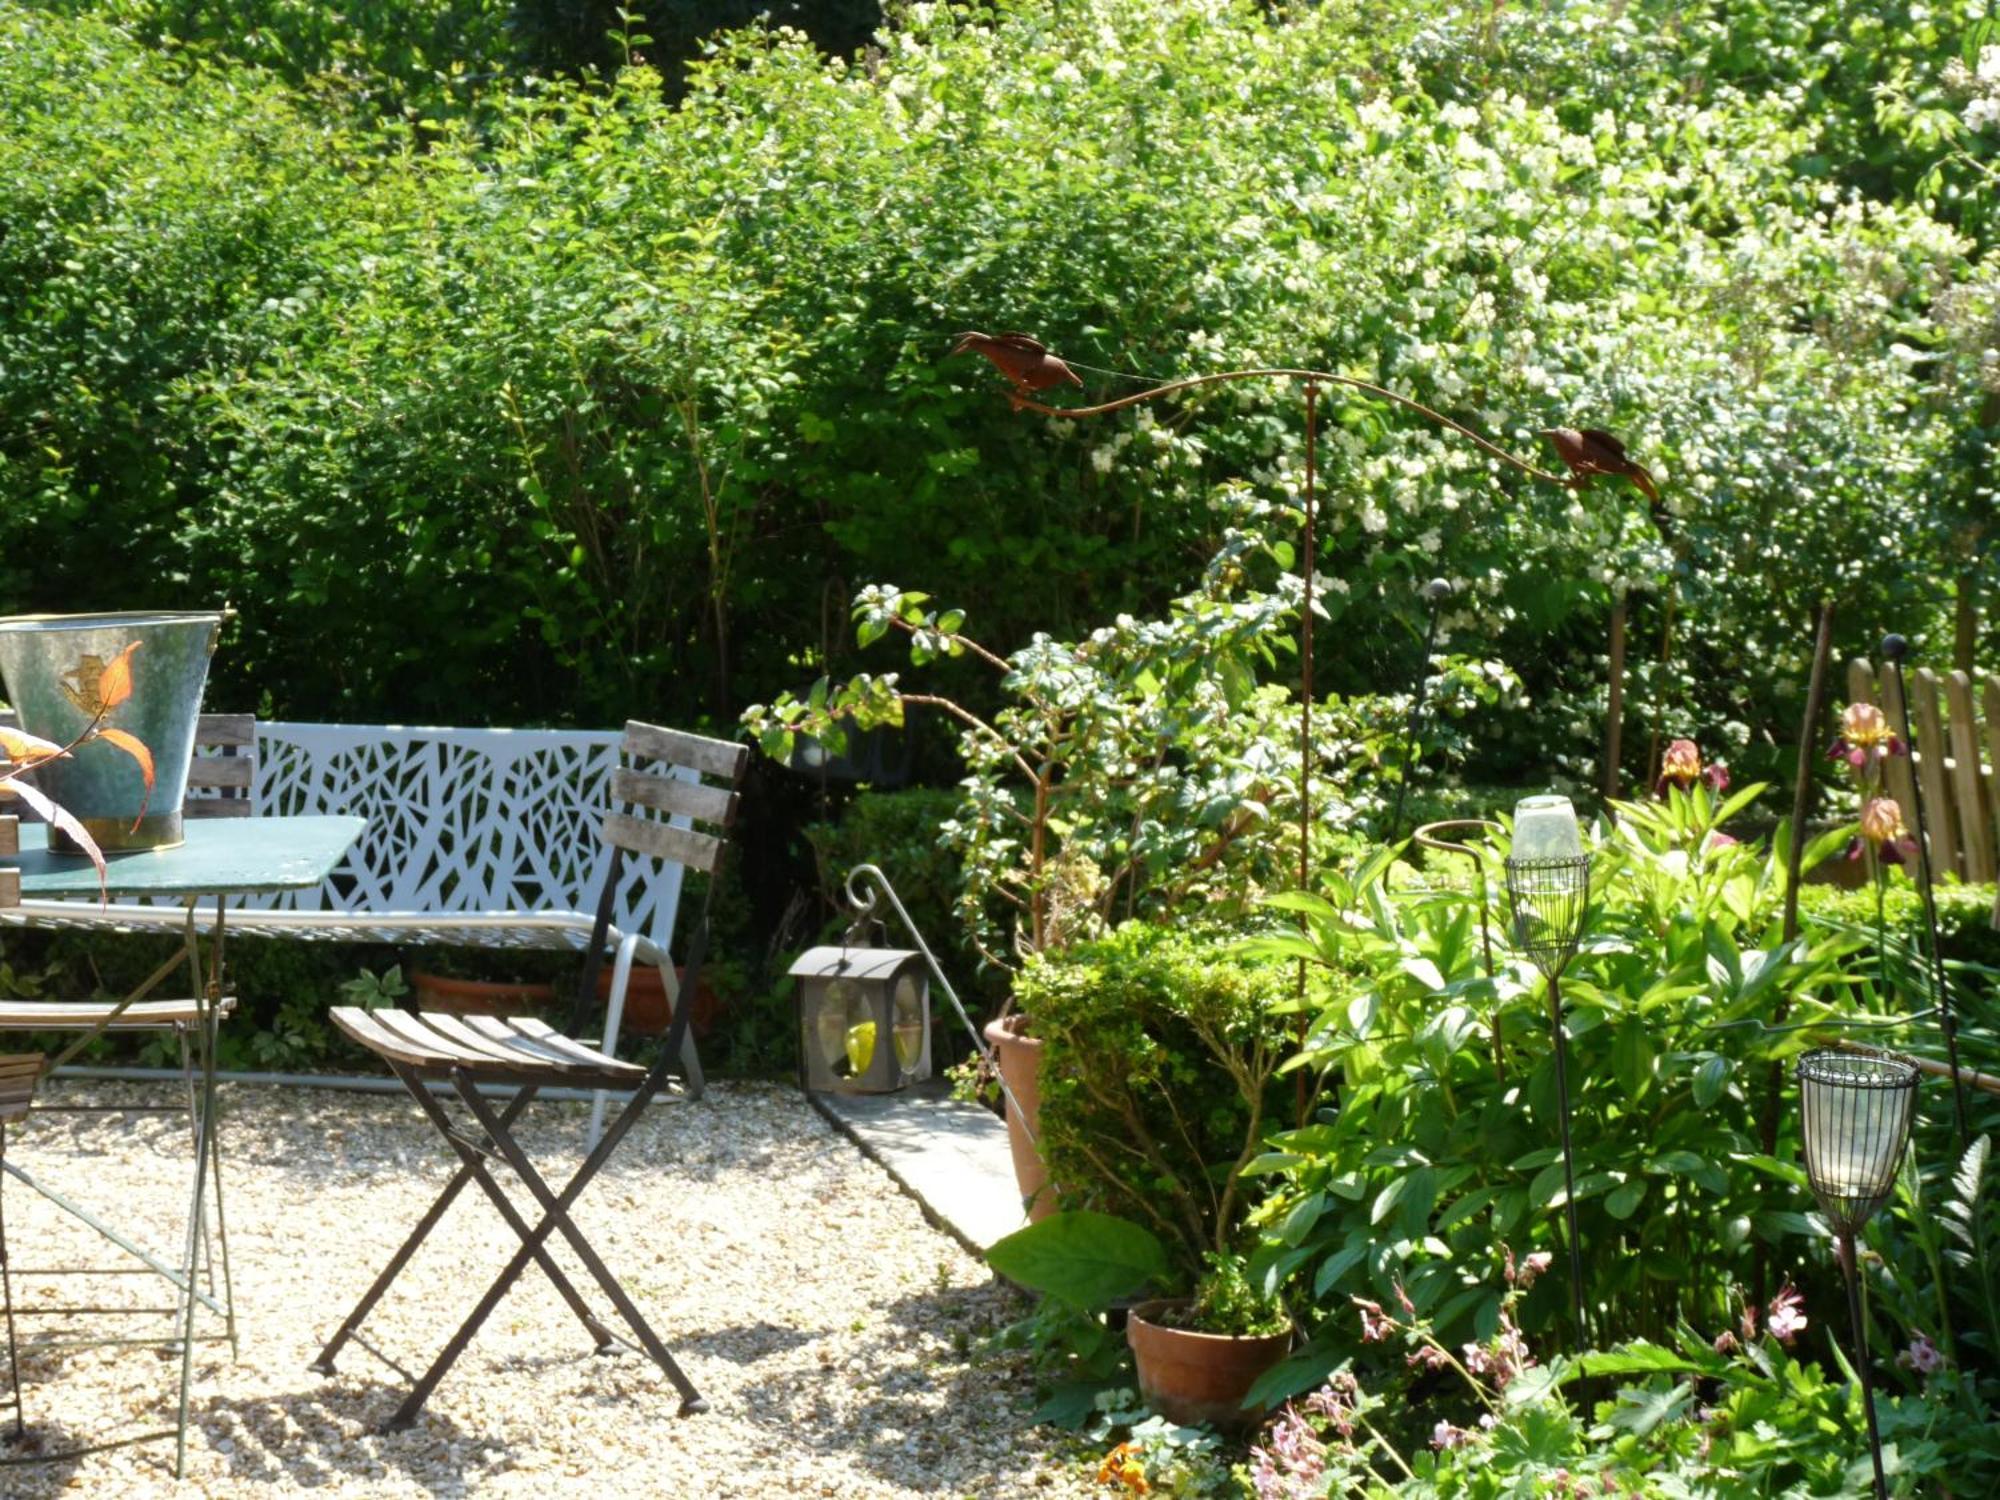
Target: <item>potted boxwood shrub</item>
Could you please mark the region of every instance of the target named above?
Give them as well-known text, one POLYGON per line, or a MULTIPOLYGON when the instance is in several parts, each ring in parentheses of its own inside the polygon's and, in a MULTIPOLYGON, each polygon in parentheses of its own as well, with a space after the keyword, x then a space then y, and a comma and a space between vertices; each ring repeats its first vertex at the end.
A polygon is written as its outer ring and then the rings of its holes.
MULTIPOLYGON (((993 1247, 988 1259, 1000 1273, 1079 1308, 1149 1291, 1153 1297, 1131 1308, 1126 1328, 1146 1405, 1175 1421, 1231 1425, 1255 1420, 1243 1403, 1252 1385, 1289 1348, 1291 1321, 1281 1303, 1246 1277, 1244 1179, 1271 1129, 1290 1125, 1296 1097, 1290 1074, 1278 1079, 1278 1064, 1292 1052, 1296 971, 1290 964, 1248 956, 1226 935, 1135 922, 1028 962, 1015 984, 1044 1041, 1041 1151, 1064 1191, 1065 1210, 993 1247)), ((1309 1105, 1319 1081, 1307 1071, 1309 1105)))

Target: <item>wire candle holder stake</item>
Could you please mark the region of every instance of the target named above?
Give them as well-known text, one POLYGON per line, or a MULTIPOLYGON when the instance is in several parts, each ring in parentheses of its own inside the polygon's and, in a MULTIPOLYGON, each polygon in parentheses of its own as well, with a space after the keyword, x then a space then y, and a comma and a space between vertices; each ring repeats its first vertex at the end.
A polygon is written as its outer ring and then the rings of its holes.
POLYGON ((1582 847, 1574 815, 1566 798, 1541 797, 1524 800, 1516 809, 1514 854, 1504 862, 1513 942, 1547 979, 1550 1030, 1558 1097, 1572 1309, 1580 1348, 1588 1343, 1566 1069, 1566 1036, 1562 1020, 1560 976, 1575 956, 1588 914, 1592 858, 1582 847))
POLYGON ((1801 1057, 1794 1072, 1799 1085, 1805 1162, 1811 1188, 1835 1236, 1848 1296, 1856 1371, 1865 1407, 1876 1497, 1886 1500, 1887 1488, 1875 1410, 1856 1255, 1856 1235, 1891 1195, 1909 1136, 1920 1070, 1909 1061, 1884 1053, 1823 1049, 1801 1057))

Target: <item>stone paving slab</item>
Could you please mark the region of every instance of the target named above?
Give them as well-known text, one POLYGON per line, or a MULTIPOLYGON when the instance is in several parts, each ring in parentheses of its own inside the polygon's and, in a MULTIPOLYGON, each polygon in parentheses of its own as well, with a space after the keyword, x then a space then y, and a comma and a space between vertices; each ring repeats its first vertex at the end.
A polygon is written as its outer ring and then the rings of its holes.
POLYGON ((891 1094, 809 1093, 812 1104, 877 1163, 923 1208, 927 1218, 977 1254, 1025 1223, 1004 1122, 990 1111, 951 1099, 942 1079, 891 1094))

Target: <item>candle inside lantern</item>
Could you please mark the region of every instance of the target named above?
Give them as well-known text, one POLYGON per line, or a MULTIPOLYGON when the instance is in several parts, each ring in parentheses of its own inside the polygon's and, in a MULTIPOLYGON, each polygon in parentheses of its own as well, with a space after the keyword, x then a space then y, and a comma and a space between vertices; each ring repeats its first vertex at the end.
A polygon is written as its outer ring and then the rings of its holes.
POLYGON ((1580 857, 1584 852, 1580 830, 1573 806, 1568 798, 1557 795, 1543 795, 1523 799, 1515 808, 1511 857, 1518 861, 1566 859, 1580 857))

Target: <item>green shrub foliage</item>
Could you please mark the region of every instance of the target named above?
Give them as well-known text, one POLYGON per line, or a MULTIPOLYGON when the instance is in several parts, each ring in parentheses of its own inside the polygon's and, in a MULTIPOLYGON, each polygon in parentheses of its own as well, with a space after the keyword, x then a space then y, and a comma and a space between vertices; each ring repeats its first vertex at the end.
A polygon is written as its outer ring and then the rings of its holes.
MULTIPOLYGON (((1711 720, 1753 758, 1797 703, 1809 605, 1837 594, 1845 646, 1893 621, 1922 634, 1957 582, 1990 571, 1979 357, 1991 339, 1978 152, 1946 73, 1970 34, 1952 5, 1901 28, 1797 0, 1660 24, 1653 5, 1466 13, 1441 5, 1278 8, 1200 0, 899 7, 879 49, 830 62, 796 34, 748 31, 723 42, 676 106, 645 66, 590 84, 426 85, 414 97, 355 79, 478 71, 431 34, 493 35, 498 6, 402 5, 398 39, 361 28, 316 40, 290 11, 211 63, 88 16, 9 11, 0 39, 0 529, 10 599, 35 607, 230 597, 245 623, 218 661, 219 693, 295 715, 613 722, 642 700, 657 718, 724 721, 831 650, 825 607, 874 579, 912 577, 970 611, 999 650, 1160 605, 1215 548, 1219 481, 1288 502, 1303 477, 1301 401, 1284 385, 1231 387, 1098 422, 1054 423, 1010 410, 984 366, 941 358, 959 327, 1031 327, 1081 364, 1094 396, 1127 392, 1131 377, 1303 362, 1384 381, 1529 454, 1558 420, 1617 429, 1666 486, 1657 516, 1633 490, 1530 484, 1402 411, 1330 396, 1321 459, 1330 692, 1401 686, 1418 676, 1418 582, 1438 573, 1460 585, 1443 623, 1449 649, 1521 663, 1541 713, 1495 721, 1484 754, 1583 763, 1596 741, 1604 617, 1613 591, 1634 591, 1635 713, 1657 721, 1711 720), (1669 582, 1678 593, 1667 667, 1655 654, 1669 582)), ((145 37, 173 31, 115 7, 145 37)))
POLYGON ((1291 1086, 1273 1087, 1272 1074, 1289 1043, 1289 1018, 1281 1010, 1292 995, 1293 969, 1243 959, 1224 938, 1133 921, 1098 939, 1029 961, 1015 982, 1015 998, 1045 1046, 1038 1142, 1064 1206, 1115 1214, 1148 1226, 1171 1246, 1186 1283, 1201 1274, 1204 1253, 1230 1251, 1248 1204, 1236 1175, 1258 1150, 1262 1134, 1289 1099, 1291 1086))

